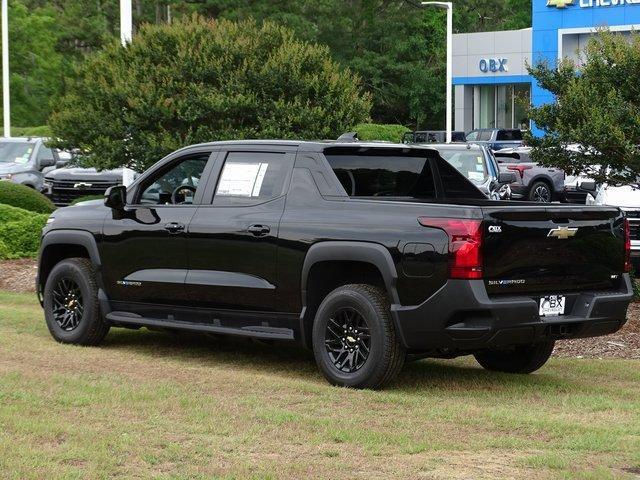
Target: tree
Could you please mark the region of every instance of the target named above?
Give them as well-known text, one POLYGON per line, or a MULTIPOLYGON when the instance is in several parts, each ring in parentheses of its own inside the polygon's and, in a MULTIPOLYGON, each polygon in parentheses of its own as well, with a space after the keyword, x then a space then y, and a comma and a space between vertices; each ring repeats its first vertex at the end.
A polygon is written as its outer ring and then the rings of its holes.
POLYGON ((556 69, 546 63, 539 63, 528 69, 540 85, 556 96, 556 102, 529 109, 529 116, 544 133, 540 138, 529 134, 526 140, 533 148, 531 157, 542 164, 561 168, 569 174, 585 173, 599 182, 614 182, 635 180, 640 174, 640 90, 638 79, 640 68, 640 35, 636 33, 627 36, 602 30, 588 42, 579 65, 569 60, 562 60, 556 69), (577 148, 565 148, 571 144, 578 144, 577 148))
POLYGON ((32 11, 20 0, 10 1, 9 23, 11 116, 13 126, 44 125, 49 112, 49 100, 60 90, 64 73, 61 67, 63 58, 55 49, 55 39, 57 35, 56 20, 51 9, 42 8, 32 11))
POLYGON ((227 20, 209 21, 195 15, 169 25, 144 25, 126 49, 114 40, 97 54, 90 56, 78 69, 65 94, 56 103, 57 108, 49 120, 57 148, 80 150, 96 167, 105 168, 126 165, 142 171, 171 151, 189 144, 216 140, 258 138, 334 138, 352 126, 368 118, 371 105, 369 95, 362 93, 359 78, 332 60, 326 47, 296 40, 291 30, 270 22, 258 26, 254 21, 231 22, 227 20))

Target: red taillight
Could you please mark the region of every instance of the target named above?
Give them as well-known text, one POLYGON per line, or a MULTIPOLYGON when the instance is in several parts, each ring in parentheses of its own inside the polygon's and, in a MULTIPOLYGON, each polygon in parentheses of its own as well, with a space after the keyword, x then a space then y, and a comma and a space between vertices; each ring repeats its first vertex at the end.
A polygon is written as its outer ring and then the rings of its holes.
POLYGON ((631 272, 632 267, 631 260, 631 243, 630 226, 628 218, 624 218, 624 223, 625 248, 625 258, 624 271, 627 273, 631 272))
POLYGON ((450 278, 459 279, 477 279, 482 278, 483 273, 482 268, 482 254, 481 250, 482 242, 482 224, 481 220, 460 219, 444 219, 424 217, 419 217, 418 221, 422 226, 436 228, 440 229, 446 232, 449 238, 449 253, 450 263, 449 274, 450 278))
POLYGON ((508 165, 507 168, 508 170, 517 171, 519 174, 521 179, 523 179, 524 173, 524 171, 533 168, 532 166, 528 165, 508 165))

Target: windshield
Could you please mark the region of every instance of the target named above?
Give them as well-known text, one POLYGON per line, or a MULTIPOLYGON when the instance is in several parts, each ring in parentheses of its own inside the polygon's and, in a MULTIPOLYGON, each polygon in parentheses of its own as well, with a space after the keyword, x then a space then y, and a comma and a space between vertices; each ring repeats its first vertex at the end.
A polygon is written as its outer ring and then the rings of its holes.
POLYGON ((476 150, 456 150, 444 149, 438 152, 446 161, 467 178, 476 185, 484 184, 488 177, 488 174, 482 151, 476 150))
POLYGON ((0 142, 0 163, 8 163, 27 164, 35 147, 35 143, 27 142, 0 142))

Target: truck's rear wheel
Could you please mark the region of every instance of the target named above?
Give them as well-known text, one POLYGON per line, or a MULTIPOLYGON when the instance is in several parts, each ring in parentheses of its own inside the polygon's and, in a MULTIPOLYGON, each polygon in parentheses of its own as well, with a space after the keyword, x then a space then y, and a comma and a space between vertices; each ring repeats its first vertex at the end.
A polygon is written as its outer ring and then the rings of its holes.
POLYGON ((516 346, 512 348, 503 350, 491 350, 480 352, 475 354, 475 358, 482 367, 488 370, 512 373, 520 373, 525 374, 534 372, 543 366, 547 361, 551 355, 555 344, 553 340, 546 341, 529 345, 516 346))
POLYGON ((370 285, 353 284, 339 287, 327 295, 318 309, 312 331, 314 356, 320 369, 328 381, 335 385, 357 388, 378 388, 393 379, 399 372, 404 364, 405 352, 398 339, 389 309, 389 303, 385 294, 381 289, 370 285))
POLYGON ((44 291, 44 309, 47 326, 52 336, 59 342, 86 345, 97 345, 102 341, 109 331, 109 325, 103 318, 100 311, 98 297, 98 290, 95 271, 90 261, 84 258, 70 258, 62 261, 55 266, 47 279, 44 291))
POLYGON ((544 181, 535 181, 531 187, 529 193, 529 200, 532 201, 542 203, 550 203, 553 199, 553 195, 551 187, 544 181))

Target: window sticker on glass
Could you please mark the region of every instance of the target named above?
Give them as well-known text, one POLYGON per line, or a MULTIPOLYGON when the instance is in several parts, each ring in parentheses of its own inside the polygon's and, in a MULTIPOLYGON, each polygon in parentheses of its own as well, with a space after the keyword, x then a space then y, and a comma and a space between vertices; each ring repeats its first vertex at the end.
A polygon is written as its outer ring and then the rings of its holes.
POLYGON ((216 193, 216 195, 250 197, 256 197, 260 196, 260 192, 264 178, 268 168, 268 163, 227 163, 224 167, 216 193))
POLYGON ((28 157, 16 157, 14 161, 14 163, 20 164, 23 165, 27 163, 28 163, 29 159, 28 157))

